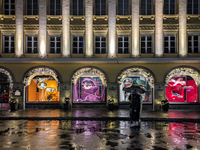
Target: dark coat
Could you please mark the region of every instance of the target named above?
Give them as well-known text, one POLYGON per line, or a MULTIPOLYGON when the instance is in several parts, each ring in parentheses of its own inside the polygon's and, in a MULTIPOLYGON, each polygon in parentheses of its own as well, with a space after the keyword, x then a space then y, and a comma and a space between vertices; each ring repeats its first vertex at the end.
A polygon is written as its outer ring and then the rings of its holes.
POLYGON ((134 95, 131 105, 130 117, 132 121, 139 121, 140 116, 141 102, 141 96, 139 95, 135 96, 134 95))

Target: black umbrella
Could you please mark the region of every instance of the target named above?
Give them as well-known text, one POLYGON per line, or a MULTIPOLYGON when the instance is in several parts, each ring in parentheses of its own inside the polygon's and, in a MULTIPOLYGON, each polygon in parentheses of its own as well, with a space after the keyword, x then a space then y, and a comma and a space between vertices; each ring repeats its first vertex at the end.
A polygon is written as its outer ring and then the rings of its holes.
POLYGON ((146 92, 145 87, 138 85, 133 85, 130 87, 124 87, 122 90, 129 93, 132 93, 133 90, 135 90, 141 94, 145 93, 146 92))

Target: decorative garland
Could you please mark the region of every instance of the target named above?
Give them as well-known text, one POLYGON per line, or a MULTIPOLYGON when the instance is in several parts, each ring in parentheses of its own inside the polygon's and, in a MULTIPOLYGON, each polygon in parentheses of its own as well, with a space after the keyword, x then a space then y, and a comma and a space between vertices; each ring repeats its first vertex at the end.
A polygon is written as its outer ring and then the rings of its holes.
POLYGON ((37 68, 35 69, 34 69, 30 71, 29 71, 24 79, 23 84, 24 82, 25 86, 31 85, 30 84, 32 79, 36 76, 43 75, 47 75, 52 76, 56 81, 58 85, 58 81, 57 74, 52 69, 46 68, 37 68))
POLYGON ((147 80, 151 88, 154 88, 154 79, 152 75, 147 70, 140 68, 130 68, 132 69, 128 69, 122 72, 120 76, 118 78, 118 84, 122 84, 123 79, 127 77, 135 74, 138 75, 142 75, 143 77, 147 78, 147 80))
POLYGON ((195 81, 196 85, 200 85, 200 74, 196 71, 194 69, 188 68, 178 68, 173 70, 169 73, 168 74, 165 80, 165 84, 166 82, 165 86, 168 86, 168 83, 171 78, 175 75, 188 75, 192 77, 195 81))
POLYGON ((2 68, 0 68, 0 73, 2 73, 8 76, 10 83, 9 89, 10 87, 9 93, 9 97, 11 97, 11 94, 13 90, 13 81, 12 77, 8 71, 2 68))
POLYGON ((85 68, 81 69, 74 73, 74 75, 72 77, 71 82, 75 84, 76 84, 77 81, 82 75, 88 73, 86 74, 91 74, 96 75, 101 79, 102 83, 106 88, 107 84, 107 81, 105 76, 104 73, 103 73, 97 69, 93 68, 85 68))

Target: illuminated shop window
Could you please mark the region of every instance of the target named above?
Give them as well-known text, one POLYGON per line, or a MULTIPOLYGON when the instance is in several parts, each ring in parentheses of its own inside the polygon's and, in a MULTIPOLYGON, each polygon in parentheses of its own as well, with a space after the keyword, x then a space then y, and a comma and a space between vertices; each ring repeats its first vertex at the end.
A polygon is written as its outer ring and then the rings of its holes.
POLYGON ((106 6, 107 1, 105 0, 95 0, 95 6, 94 10, 95 8, 94 14, 97 15, 107 15, 107 10, 106 12, 107 4, 106 6))
POLYGON ((116 15, 130 15, 129 6, 130 8, 129 0, 118 0, 118 14, 116 15))
POLYGON ((176 0, 164 0, 164 9, 163 13, 166 14, 175 14, 176 10, 176 0))
POLYGON ((83 35, 73 35, 72 38, 72 53, 75 54, 83 54, 84 46, 83 35))
POLYGON ((199 14, 199 0, 188 0, 187 5, 187 14, 199 14))
POLYGON ((153 9, 152 4, 153 6, 152 0, 141 0, 141 15, 152 15, 153 13, 153 9))
POLYGON ((129 52, 129 35, 118 35, 118 54, 128 54, 129 52))
POLYGON ((15 15, 15 0, 3 0, 3 14, 6 15, 15 15))
POLYGON ((122 89, 125 87, 131 86, 132 84, 137 85, 143 85, 141 86, 145 87, 146 91, 144 94, 141 94, 142 98, 142 100, 144 103, 148 103, 152 102, 152 89, 149 84, 146 78, 142 76, 134 75, 136 76, 129 76, 123 79, 122 82, 122 83, 119 88, 120 88, 120 102, 122 103, 126 103, 131 101, 128 98, 131 93, 123 91, 122 89))
POLYGON ((176 53, 176 35, 174 34, 165 34, 164 37, 164 53, 176 53))
POLYGON ((153 43, 152 39, 152 35, 151 34, 145 35, 147 34, 142 34, 141 37, 141 53, 152 53, 153 52, 152 47, 153 43))
POLYGON ((103 85, 101 80, 98 76, 94 75, 90 74, 92 75, 82 75, 77 81, 77 82, 74 86, 74 102, 82 103, 86 102, 90 102, 99 103, 105 102, 105 89, 104 85, 103 85))
POLYGON ((0 73, 0 103, 8 103, 9 101, 9 93, 10 85, 10 81, 7 75, 2 73, 0 73))
POLYGON ((14 35, 12 34, 4 34, 3 37, 3 53, 15 53, 14 37, 14 35))
POLYGON ((27 0, 26 3, 26 11, 27 15, 38 15, 38 0, 27 0))
POLYGON ((26 53, 38 53, 38 48, 37 35, 26 35, 26 53))
POLYGON ((26 88, 28 88, 28 102, 58 102, 59 100, 59 93, 56 80, 53 77, 49 76, 37 76, 32 79, 30 85, 26 88))
POLYGON ((72 15, 84 15, 84 0, 72 0, 72 15))
POLYGON ((188 53, 199 53, 200 51, 200 47, 199 49, 200 43, 200 36, 198 35, 188 35, 188 53))
POLYGON ((95 35, 95 54, 106 54, 106 35, 95 35))
POLYGON ((50 35, 49 39, 50 47, 50 53, 53 53, 51 54, 56 53, 61 53, 61 36, 59 35, 50 35))
POLYGON ((169 101, 170 102, 197 102, 198 100, 197 89, 197 85, 196 85, 194 80, 191 76, 185 75, 175 75, 169 80, 168 87, 166 87, 166 97, 169 101))
POLYGON ((61 15, 61 0, 50 0, 50 4, 49 2, 50 8, 49 6, 50 15, 61 15))

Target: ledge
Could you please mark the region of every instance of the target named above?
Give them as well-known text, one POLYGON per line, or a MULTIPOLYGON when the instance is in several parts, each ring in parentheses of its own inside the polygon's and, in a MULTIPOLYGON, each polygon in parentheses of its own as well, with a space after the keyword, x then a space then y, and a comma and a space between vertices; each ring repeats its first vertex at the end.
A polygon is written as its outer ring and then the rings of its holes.
MULTIPOLYGON (((187 64, 192 63, 200 63, 200 58, 112 58, 114 59, 110 58, 0 58, 0 63, 6 63, 10 64, 15 63, 21 64, 26 63, 36 63, 34 64, 43 63, 50 64, 54 63, 65 64, 76 64, 74 63, 85 64, 87 63, 92 64, 96 64, 98 63, 103 64, 101 63, 108 64, 147 64, 145 63, 157 64, 164 63, 162 64, 177 63, 187 64)), ((84 57, 84 54, 81 56, 84 57)))

